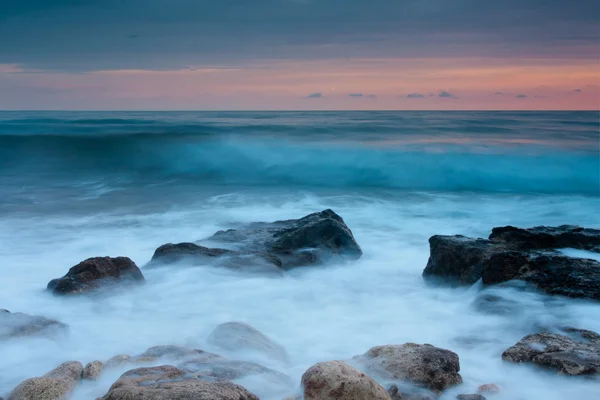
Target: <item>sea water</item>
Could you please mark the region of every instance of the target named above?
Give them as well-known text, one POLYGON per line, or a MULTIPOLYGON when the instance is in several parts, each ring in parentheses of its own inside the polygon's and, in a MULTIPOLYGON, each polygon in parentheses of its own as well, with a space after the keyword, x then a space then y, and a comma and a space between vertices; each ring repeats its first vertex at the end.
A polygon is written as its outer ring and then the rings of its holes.
MULTIPOLYGON (((435 234, 460 234, 485 238, 494 226, 513 225, 524 227, 566 224, 600 228, 600 140, 598 112, 243 112, 177 113, 137 112, 1 112, 0 121, 0 308, 53 318, 70 325, 69 337, 58 340, 27 338, 0 342, 0 396, 5 396, 22 380, 43 374, 64 361, 105 360, 117 354, 138 354, 151 346, 172 344, 214 351, 232 358, 254 361, 292 376, 297 386, 281 389, 258 377, 247 377, 239 382, 265 399, 278 400, 297 391, 302 373, 317 361, 347 360, 379 344, 429 343, 458 353, 464 385, 446 392, 441 399, 453 399, 458 393, 473 393, 480 384, 495 383, 503 389, 496 399, 594 400, 600 391, 599 381, 575 377, 562 377, 533 367, 502 362, 501 353, 527 334, 561 326, 572 326, 600 332, 600 307, 599 303, 548 296, 526 288, 489 288, 484 291, 513 299, 519 306, 507 313, 492 313, 473 306, 484 289, 477 285, 459 288, 427 286, 420 277, 429 255, 428 238, 435 234), (212 267, 166 267, 144 271, 146 286, 105 297, 54 297, 44 290, 50 280, 64 275, 70 267, 92 256, 128 256, 142 267, 161 243, 198 240, 239 223, 296 218, 331 207, 344 218, 365 253, 359 261, 296 269, 282 276, 251 274, 212 267), (214 326, 227 321, 245 321, 285 346, 291 362, 281 363, 252 354, 223 352, 205 343, 214 326)), ((105 372, 98 381, 80 384, 72 399, 92 399, 102 395, 127 367, 105 372)), ((598 258, 598 254, 565 250, 570 255, 598 258)))

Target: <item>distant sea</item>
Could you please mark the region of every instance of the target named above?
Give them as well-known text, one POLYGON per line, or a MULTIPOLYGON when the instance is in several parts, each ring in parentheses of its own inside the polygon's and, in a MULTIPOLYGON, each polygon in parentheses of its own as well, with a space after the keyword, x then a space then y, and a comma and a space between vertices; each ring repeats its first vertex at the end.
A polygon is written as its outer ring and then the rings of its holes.
MULTIPOLYGON (((461 234, 486 238, 493 226, 579 225, 600 228, 600 133, 598 112, 0 112, 0 308, 58 319, 71 325, 68 342, 52 342, 40 339, 0 342, 0 397, 24 379, 41 375, 66 360, 105 360, 117 354, 137 354, 154 345, 174 344, 211 350, 204 339, 219 322, 244 320, 280 342, 290 353, 290 364, 268 366, 289 374, 299 384, 302 373, 317 361, 349 358, 379 344, 430 343, 459 353, 464 384, 472 389, 486 382, 503 386, 503 399, 593 399, 598 393, 597 382, 548 375, 502 362, 499 355, 523 336, 551 323, 600 331, 600 305, 549 297, 534 291, 507 289, 519 305, 513 314, 489 315, 472 306, 481 288, 438 288, 426 286, 420 276, 429 256, 428 239, 432 234, 461 234), (148 283, 143 290, 116 295, 104 300, 54 298, 43 291, 49 280, 64 275, 71 266, 91 256, 129 256, 142 267, 162 243, 198 240, 237 223, 295 218, 330 207, 344 218, 365 253, 357 263, 300 269, 278 278, 207 268, 157 269, 144 271, 148 283)), ((78 388, 74 400, 102 397, 121 370, 78 388)), ((290 393, 280 393, 259 380, 247 379, 243 384, 266 400, 279 400, 290 393)))

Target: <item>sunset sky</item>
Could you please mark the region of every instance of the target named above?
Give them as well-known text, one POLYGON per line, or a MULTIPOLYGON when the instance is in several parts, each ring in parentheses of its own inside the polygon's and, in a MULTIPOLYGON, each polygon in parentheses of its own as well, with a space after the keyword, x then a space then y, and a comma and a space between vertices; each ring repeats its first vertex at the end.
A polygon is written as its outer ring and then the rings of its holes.
POLYGON ((600 8, 595 0, 583 0, 170 0, 0 0, 0 109, 91 109, 111 110, 164 109, 518 109, 600 109, 600 8))

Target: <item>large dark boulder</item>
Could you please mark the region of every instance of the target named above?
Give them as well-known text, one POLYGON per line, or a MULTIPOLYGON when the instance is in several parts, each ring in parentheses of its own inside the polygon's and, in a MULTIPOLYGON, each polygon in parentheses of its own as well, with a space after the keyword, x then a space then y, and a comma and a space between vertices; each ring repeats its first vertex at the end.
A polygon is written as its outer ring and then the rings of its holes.
POLYGON ((142 272, 132 260, 126 257, 97 257, 90 258, 72 267, 64 277, 52 280, 48 284, 48 290, 58 295, 84 293, 103 288, 118 286, 135 285, 146 283, 145 282, 142 272))
POLYGON ((504 351, 502 355, 503 360, 518 363, 530 363, 553 370, 565 375, 591 375, 600 374, 600 335, 591 331, 569 328, 564 331, 570 336, 553 333, 542 333, 529 335, 521 339, 518 343, 504 351))
POLYGON ((563 225, 556 227, 540 226, 526 229, 509 226, 493 228, 492 232, 488 239, 498 243, 503 243, 512 248, 521 250, 542 249, 573 248, 600 252, 600 229, 592 229, 569 225, 563 225))
POLYGON ((0 340, 5 339, 30 336, 58 337, 64 335, 68 332, 68 325, 53 319, 46 318, 41 316, 33 316, 22 313, 12 313, 7 310, 0 310, 0 340))
POLYGON ((322 263, 332 258, 338 258, 354 260, 361 257, 362 252, 351 231, 340 216, 331 210, 324 210, 296 220, 277 221, 272 223, 252 223, 238 228, 218 232, 206 239, 196 243, 167 244, 158 248, 147 267, 151 267, 178 262, 203 265, 210 264, 232 268, 250 268, 254 267, 271 269, 275 268, 286 270, 291 268, 322 263))

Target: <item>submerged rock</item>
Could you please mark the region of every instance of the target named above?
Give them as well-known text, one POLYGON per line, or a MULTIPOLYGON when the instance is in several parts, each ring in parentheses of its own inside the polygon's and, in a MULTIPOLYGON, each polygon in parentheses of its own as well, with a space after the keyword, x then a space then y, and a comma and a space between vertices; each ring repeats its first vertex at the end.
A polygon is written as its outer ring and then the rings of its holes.
POLYGON ((8 396, 8 400, 62 400, 66 398, 70 392, 72 392, 83 373, 83 367, 80 362, 72 361, 62 364, 46 374, 42 377, 31 378, 24 381, 15 388, 8 396))
POLYGON ((484 384, 479 386, 477 391, 479 394, 483 393, 496 394, 500 392, 500 387, 495 384, 491 383, 493 384, 484 384))
POLYGON ((100 399, 105 400, 159 400, 166 399, 189 400, 259 400, 257 396, 251 393, 241 386, 228 382, 211 382, 203 381, 197 378, 188 376, 185 371, 168 365, 154 367, 134 369, 126 372, 113 384, 106 395, 100 399))
POLYGON ((413 343, 408 343, 401 345, 385 345, 372 348, 364 354, 354 358, 369 370, 373 371, 385 378, 403 380, 439 393, 449 387, 462 383, 462 379, 459 373, 460 369, 459 358, 457 354, 451 351, 435 347, 429 344, 420 345, 413 343))
POLYGON ((41 316, 33 316, 22 313, 12 313, 7 310, 0 310, 0 340, 5 339, 30 336, 37 336, 52 337, 64 335, 68 332, 68 325, 53 319, 46 318, 41 316))
POLYGON ((600 252, 600 229, 592 229, 569 225, 561 225, 563 226, 553 227, 541 226, 525 229, 509 226, 493 228, 492 232, 489 239, 495 242, 501 242, 512 248, 523 250, 540 249, 573 248, 600 252))
POLYGON ((52 280, 48 285, 48 290, 58 295, 72 294, 89 292, 97 289, 120 285, 134 285, 146 283, 145 282, 142 272, 132 260, 126 257, 97 257, 90 258, 72 267, 64 277, 52 280))
POLYGON ((567 332, 571 333, 573 337, 566 336, 553 333, 542 333, 529 335, 521 339, 518 343, 504 351, 502 355, 503 360, 518 363, 531 363, 554 370, 565 375, 583 375, 600 374, 600 335, 590 331, 568 328, 567 332))
POLYGON ((600 230, 567 226, 559 227, 540 227, 528 229, 521 229, 512 227, 494 228, 490 240, 470 238, 462 236, 434 236, 430 238, 430 256, 426 267, 423 272, 423 278, 430 280, 434 279, 456 284, 472 284, 481 279, 484 285, 498 284, 511 280, 520 280, 530 283, 552 295, 561 295, 576 298, 600 300, 600 262, 593 260, 570 257, 547 251, 555 248, 567 246, 585 249, 600 248, 600 230))
POLYGON ((479 394, 461 394, 461 395, 456 396, 457 400, 485 400, 487 399, 483 396, 479 394))
POLYGON ((82 378, 86 380, 94 380, 98 379, 104 368, 104 364, 100 361, 96 360, 89 363, 84 367, 82 375, 82 378))
POLYGON ((283 361, 288 361, 288 355, 284 348, 262 333, 251 326, 247 324, 239 322, 229 322, 217 326, 211 333, 208 338, 208 343, 228 351, 256 351, 269 357, 283 361))
POLYGON ((104 363, 104 367, 107 368, 114 368, 129 363, 132 357, 128 355, 124 354, 120 355, 118 355, 111 358, 104 363))
POLYGON ((304 400, 338 400, 342 399, 363 400, 390 400, 390 397, 386 390, 373 380, 362 372, 342 361, 331 361, 319 363, 311 367, 303 374, 301 382, 304 390, 304 400))
POLYGON ((202 242, 218 247, 205 247, 198 243, 167 244, 158 248, 147 267, 153 267, 178 262, 185 262, 189 264, 211 264, 232 268, 254 268, 271 270, 278 269, 285 269, 316 264, 326 261, 333 257, 340 257, 354 260, 361 257, 362 251, 356 242, 351 231, 340 216, 331 210, 324 210, 296 220, 278 221, 271 223, 253 223, 238 229, 221 230, 202 242))

